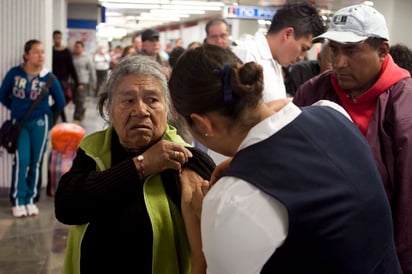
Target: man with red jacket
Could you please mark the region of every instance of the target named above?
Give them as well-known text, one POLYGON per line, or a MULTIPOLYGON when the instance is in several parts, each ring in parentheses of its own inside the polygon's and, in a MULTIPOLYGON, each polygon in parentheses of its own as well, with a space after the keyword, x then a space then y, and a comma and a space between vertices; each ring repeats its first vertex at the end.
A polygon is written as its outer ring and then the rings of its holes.
POLYGON ((389 36, 384 16, 370 6, 364 5, 355 5, 341 9, 335 13, 328 31, 321 35, 314 38, 313 43, 326 39, 330 46, 332 69, 310 80, 301 86, 294 98, 294 103, 301 106, 309 105, 321 99, 331 100, 341 105, 349 114, 367 140, 373 152, 392 210, 396 246, 399 259, 404 273, 412 273, 412 108, 412 80, 408 71, 401 68, 395 64, 389 52, 389 36))

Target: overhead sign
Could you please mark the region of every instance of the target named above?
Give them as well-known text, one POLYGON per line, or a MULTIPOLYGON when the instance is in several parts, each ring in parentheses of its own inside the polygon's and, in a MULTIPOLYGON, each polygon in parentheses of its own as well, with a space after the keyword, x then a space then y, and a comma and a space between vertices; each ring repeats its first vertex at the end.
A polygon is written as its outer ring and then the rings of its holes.
POLYGON ((271 20, 276 12, 276 8, 265 7, 243 6, 225 6, 224 11, 224 16, 227 18, 232 18, 253 19, 266 19, 271 20))

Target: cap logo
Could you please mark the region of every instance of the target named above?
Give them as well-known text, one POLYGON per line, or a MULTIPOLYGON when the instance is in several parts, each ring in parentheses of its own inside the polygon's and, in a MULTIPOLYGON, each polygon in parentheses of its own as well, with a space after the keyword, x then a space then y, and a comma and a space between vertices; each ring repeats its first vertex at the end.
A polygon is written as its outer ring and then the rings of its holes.
POLYGON ((345 25, 347 21, 347 18, 349 18, 345 15, 336 15, 338 16, 334 16, 333 19, 333 23, 337 25, 345 25))

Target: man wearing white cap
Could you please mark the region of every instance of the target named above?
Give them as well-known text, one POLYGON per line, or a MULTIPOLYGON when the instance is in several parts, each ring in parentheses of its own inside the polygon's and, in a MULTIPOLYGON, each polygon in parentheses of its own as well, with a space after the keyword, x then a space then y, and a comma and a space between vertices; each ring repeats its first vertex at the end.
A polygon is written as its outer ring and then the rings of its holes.
POLYGON ((395 239, 399 259, 404 273, 412 273, 412 108, 412 81, 409 72, 396 65, 389 53, 389 35, 384 16, 372 7, 365 5, 354 5, 341 9, 335 13, 327 32, 313 39, 313 42, 324 40, 328 41, 331 51, 330 57, 333 69, 310 80, 301 86, 294 98, 294 103, 301 106, 309 105, 321 99, 328 99, 341 105, 349 114, 354 122, 366 138, 373 152, 392 209, 395 239))

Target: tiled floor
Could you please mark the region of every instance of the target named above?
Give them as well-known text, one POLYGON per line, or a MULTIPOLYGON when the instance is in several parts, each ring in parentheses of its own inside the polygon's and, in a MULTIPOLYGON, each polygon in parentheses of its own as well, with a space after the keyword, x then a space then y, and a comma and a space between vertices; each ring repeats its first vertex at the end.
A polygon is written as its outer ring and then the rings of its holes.
MULTIPOLYGON (((54 274, 61 273, 67 232, 69 227, 60 223, 55 219, 53 198, 45 195, 45 189, 43 186, 41 198, 38 204, 41 213, 35 217, 29 217, 16 219, 11 214, 11 209, 8 197, 8 189, 0 189, 0 274, 54 274)), ((87 110, 85 119, 82 124, 86 130, 87 134, 104 128, 105 124, 96 111, 96 99, 88 97, 86 103, 87 110)), ((66 106, 66 112, 68 120, 72 121, 73 105, 66 106)))

